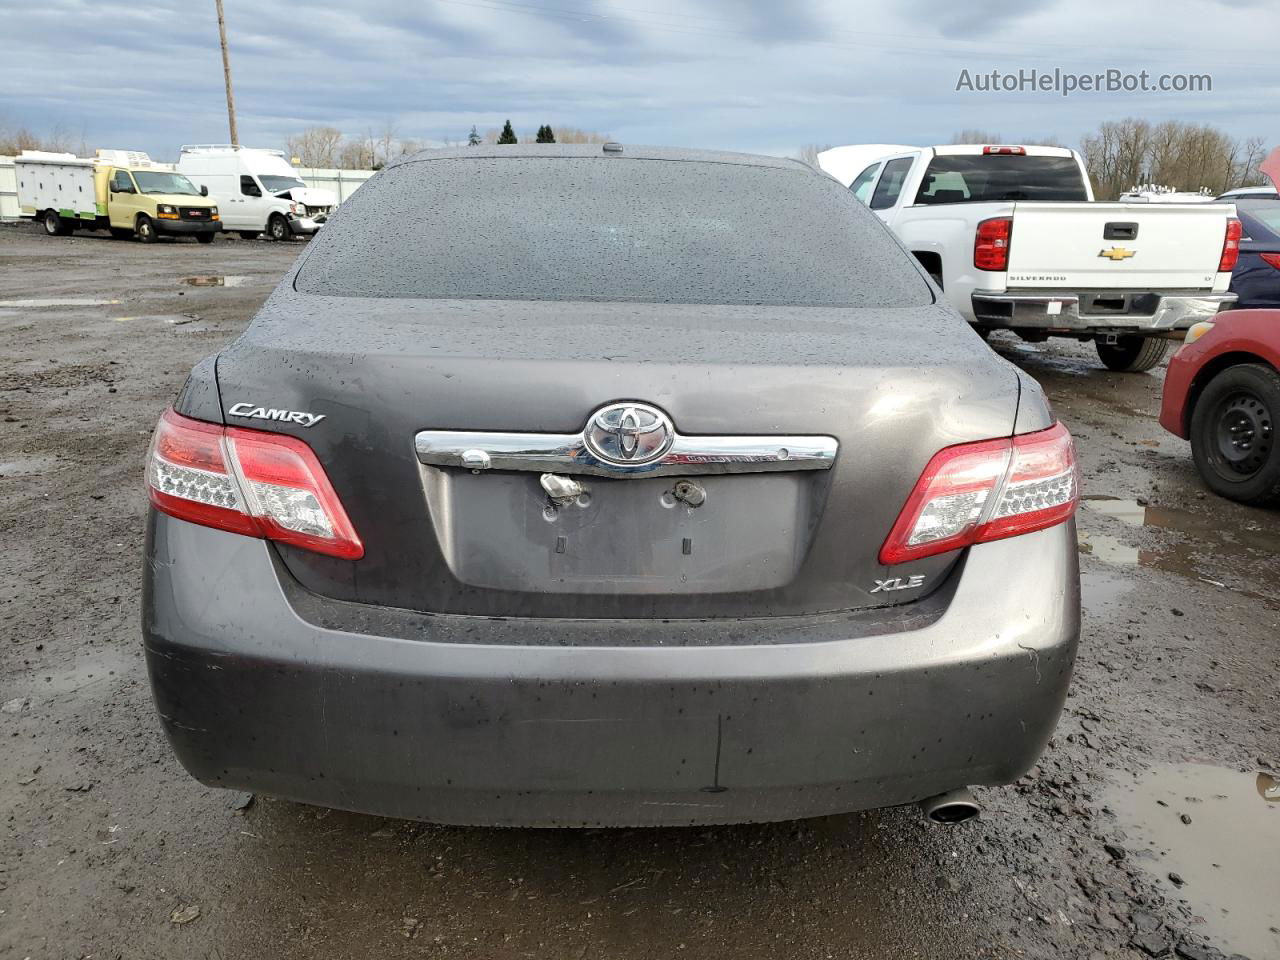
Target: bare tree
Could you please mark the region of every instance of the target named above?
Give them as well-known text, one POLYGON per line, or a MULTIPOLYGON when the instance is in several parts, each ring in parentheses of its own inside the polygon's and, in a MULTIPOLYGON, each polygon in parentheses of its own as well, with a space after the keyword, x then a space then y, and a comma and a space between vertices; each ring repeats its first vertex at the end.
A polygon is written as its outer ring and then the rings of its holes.
POLYGON ((338 164, 344 138, 341 131, 331 126, 314 126, 286 140, 286 149, 291 156, 297 158, 300 165, 304 167, 326 167, 331 168, 338 164))
POLYGON ((951 142, 955 144, 1000 144, 1004 142, 1000 134, 980 129, 963 129, 953 134, 951 142))

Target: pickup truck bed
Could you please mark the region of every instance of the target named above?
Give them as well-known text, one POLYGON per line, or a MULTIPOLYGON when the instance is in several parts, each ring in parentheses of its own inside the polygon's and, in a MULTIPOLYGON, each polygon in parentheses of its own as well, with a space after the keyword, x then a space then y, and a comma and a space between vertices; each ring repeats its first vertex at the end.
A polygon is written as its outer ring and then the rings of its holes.
POLYGON ((1118 370, 1147 370, 1162 359, 1170 339, 1235 302, 1228 288, 1238 228, 1232 204, 1096 203, 1079 155, 1065 148, 961 145, 914 149, 871 162, 850 184, 923 264, 957 310, 982 332, 1009 327, 1029 341, 1064 336, 1096 341, 1103 363, 1118 370))

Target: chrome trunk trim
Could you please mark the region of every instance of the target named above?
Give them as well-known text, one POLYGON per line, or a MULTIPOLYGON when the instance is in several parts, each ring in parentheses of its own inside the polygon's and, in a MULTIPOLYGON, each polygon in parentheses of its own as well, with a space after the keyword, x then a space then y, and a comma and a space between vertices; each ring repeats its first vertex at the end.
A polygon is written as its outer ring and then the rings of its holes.
POLYGON ((587 446, 583 433, 567 434, 444 431, 427 430, 415 435, 415 449, 421 464, 465 469, 552 472, 623 478, 680 475, 750 473, 774 471, 824 470, 832 467, 838 448, 838 440, 828 436, 685 436, 675 433, 666 452, 657 458, 641 464, 612 463, 596 457, 587 446))

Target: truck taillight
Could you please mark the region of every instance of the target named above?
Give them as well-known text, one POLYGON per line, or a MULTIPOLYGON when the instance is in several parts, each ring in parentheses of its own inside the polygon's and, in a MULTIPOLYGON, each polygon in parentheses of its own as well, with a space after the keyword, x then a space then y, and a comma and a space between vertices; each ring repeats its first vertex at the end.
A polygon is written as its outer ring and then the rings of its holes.
POLYGON ((310 447, 296 438, 261 431, 224 427, 182 417, 171 409, 163 413, 154 435, 148 459, 147 482, 151 501, 160 511, 183 520, 240 534, 274 540, 344 559, 360 559, 364 549, 321 465, 310 447))
POLYGON ((975 235, 974 258, 974 267, 980 270, 1002 272, 1007 270, 1012 227, 1012 219, 1007 217, 986 219, 978 224, 975 235))
POLYGON ((882 565, 898 564, 976 544, 1024 534, 1062 523, 1072 516, 1078 504, 1079 479, 1073 439, 1062 423, 1035 433, 944 448, 930 460, 878 555, 882 565))
POLYGON ((1232 272, 1236 266, 1239 256, 1242 233, 1241 220, 1234 218, 1229 218, 1227 222, 1225 237, 1219 265, 1218 272, 1232 272))
POLYGON ((1022 146, 1002 145, 988 145, 983 148, 983 155, 1009 155, 1022 156, 1026 155, 1026 148, 1022 146))

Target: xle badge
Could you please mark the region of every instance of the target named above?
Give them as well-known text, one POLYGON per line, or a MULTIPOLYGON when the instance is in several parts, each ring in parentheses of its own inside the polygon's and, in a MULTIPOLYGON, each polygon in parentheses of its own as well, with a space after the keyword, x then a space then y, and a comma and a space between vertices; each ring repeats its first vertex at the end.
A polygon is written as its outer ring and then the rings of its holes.
POLYGON ((908 577, 882 580, 877 579, 875 587, 869 591, 871 594, 917 588, 923 585, 925 578, 922 574, 908 577))

